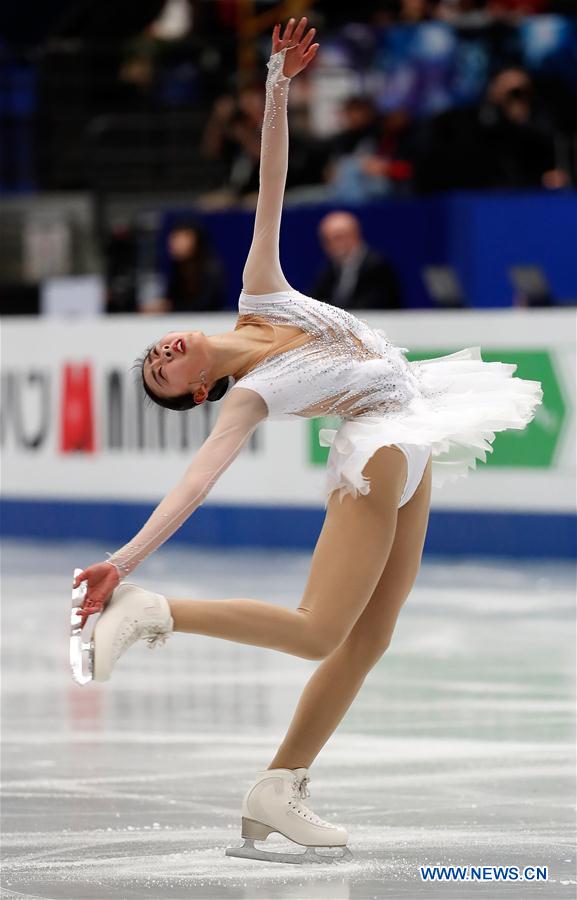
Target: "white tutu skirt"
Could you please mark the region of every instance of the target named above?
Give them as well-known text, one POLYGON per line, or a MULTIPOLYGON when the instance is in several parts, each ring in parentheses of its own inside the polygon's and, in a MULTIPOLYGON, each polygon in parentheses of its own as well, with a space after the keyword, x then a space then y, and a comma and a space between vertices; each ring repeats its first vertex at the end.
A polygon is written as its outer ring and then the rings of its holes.
POLYGON ((486 461, 486 452, 493 452, 492 442, 496 433, 509 429, 523 429, 534 418, 536 407, 543 401, 541 382, 512 377, 517 365, 482 361, 480 347, 471 347, 446 356, 408 363, 414 376, 417 394, 402 411, 346 419, 338 429, 320 429, 319 444, 331 447, 327 464, 326 497, 338 488, 341 500, 345 494, 368 494, 371 481, 362 475, 363 468, 379 447, 399 442, 429 447, 432 455, 432 480, 435 487, 468 475, 469 469, 475 469, 477 460, 486 461))

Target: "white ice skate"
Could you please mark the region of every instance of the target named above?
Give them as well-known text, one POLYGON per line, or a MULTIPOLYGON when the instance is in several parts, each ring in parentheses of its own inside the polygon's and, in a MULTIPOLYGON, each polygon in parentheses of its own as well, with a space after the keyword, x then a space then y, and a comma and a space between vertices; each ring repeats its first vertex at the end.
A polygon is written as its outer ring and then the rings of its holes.
POLYGON ((348 835, 345 829, 320 819, 301 802, 302 798, 310 796, 307 785, 310 779, 306 768, 288 769, 279 768, 267 770, 259 774, 256 782, 245 795, 242 806, 242 836, 244 843, 240 848, 226 848, 226 855, 267 861, 298 864, 307 863, 335 863, 352 858, 352 853, 346 846, 348 835), (280 834, 292 841, 308 848, 302 853, 263 851, 253 845, 256 840, 264 840, 273 832, 280 834), (337 848, 338 853, 319 853, 316 848, 337 848))
MULTIPOLYGON (((173 621, 167 599, 162 595, 145 590, 134 584, 122 583, 114 590, 107 605, 96 621, 90 640, 85 641, 80 626, 80 603, 87 590, 83 585, 73 591, 73 605, 71 621, 70 660, 74 680, 80 684, 85 684, 92 680, 102 682, 109 680, 113 666, 124 652, 139 639, 146 639, 151 649, 160 643, 164 643, 173 629, 173 621)), ((80 570, 75 570, 75 576, 80 570)))

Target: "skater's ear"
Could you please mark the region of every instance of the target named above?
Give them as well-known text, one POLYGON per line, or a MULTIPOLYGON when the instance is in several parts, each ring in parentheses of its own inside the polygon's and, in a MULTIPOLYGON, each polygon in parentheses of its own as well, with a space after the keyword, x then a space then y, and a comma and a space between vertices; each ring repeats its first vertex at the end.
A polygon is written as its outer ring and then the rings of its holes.
MULTIPOLYGON (((144 373, 144 359, 140 366, 142 386, 147 397, 156 404, 166 409, 178 411, 187 411, 201 404, 195 401, 192 393, 187 393, 177 396, 171 397, 167 397, 156 395, 149 387, 145 380, 144 373)), ((224 376, 216 381, 212 386, 208 394, 206 399, 211 402, 219 401, 227 391, 231 380, 229 376, 224 376)))

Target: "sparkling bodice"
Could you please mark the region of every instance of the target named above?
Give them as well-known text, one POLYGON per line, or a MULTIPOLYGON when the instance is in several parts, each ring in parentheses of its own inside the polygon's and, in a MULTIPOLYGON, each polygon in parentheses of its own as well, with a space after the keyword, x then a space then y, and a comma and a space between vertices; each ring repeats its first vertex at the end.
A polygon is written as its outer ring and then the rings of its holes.
POLYGON ((336 415, 346 418, 402 411, 419 391, 411 366, 403 354, 407 349, 394 346, 380 330, 373 329, 365 322, 344 310, 306 296, 294 289, 271 294, 255 295, 241 293, 239 301, 239 315, 258 315, 271 323, 297 326, 312 336, 311 340, 303 345, 265 358, 237 381, 234 387, 250 388, 262 396, 273 419, 294 416, 336 415))

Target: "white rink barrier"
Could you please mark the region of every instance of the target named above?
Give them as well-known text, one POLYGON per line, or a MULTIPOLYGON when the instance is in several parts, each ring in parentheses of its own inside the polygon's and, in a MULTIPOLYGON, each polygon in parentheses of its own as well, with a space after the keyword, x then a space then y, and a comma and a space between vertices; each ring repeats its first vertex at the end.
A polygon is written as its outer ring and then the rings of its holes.
MULTIPOLYGON (((166 331, 201 330, 209 334, 233 329, 236 317, 233 313, 157 317, 122 316, 77 320, 7 318, 2 321, 2 497, 10 504, 29 501, 60 501, 70 503, 156 503, 178 480, 212 426, 219 404, 208 404, 183 415, 143 405, 133 361, 166 331)), ((410 348, 409 359, 443 355, 468 346, 480 346, 483 359, 518 363, 517 376, 542 380, 545 401, 524 433, 511 430, 496 437, 494 453, 470 475, 433 492, 432 510, 574 516, 576 499, 575 380, 575 309, 489 311, 360 313, 370 325, 382 329, 395 344, 410 348)), ((317 429, 337 421, 296 419, 292 421, 266 421, 214 487, 204 506, 323 510, 324 461, 327 450, 318 446, 317 429)))

